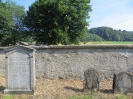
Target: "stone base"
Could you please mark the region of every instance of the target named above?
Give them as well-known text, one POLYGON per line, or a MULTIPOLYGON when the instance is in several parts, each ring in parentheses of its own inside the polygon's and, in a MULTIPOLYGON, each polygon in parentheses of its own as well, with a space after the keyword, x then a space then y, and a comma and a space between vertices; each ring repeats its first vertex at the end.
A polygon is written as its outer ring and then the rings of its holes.
POLYGON ((5 89, 4 92, 4 94, 34 94, 34 91, 33 90, 29 90, 17 89, 13 90, 15 89, 5 89))
POLYGON ((88 92, 91 91, 96 92, 100 90, 97 88, 93 88, 95 89, 84 89, 84 92, 88 92))

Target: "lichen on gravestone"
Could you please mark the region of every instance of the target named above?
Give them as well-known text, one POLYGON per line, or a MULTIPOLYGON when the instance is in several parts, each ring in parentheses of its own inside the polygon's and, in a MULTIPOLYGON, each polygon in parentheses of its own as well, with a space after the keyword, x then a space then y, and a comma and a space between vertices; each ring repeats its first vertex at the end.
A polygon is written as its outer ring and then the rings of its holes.
POLYGON ((97 70, 96 72, 96 70, 91 68, 91 69, 86 70, 84 73, 84 80, 83 84, 84 88, 84 91, 98 91, 99 89, 99 74, 97 70))
POLYGON ((116 93, 122 93, 127 94, 129 92, 133 92, 133 74, 132 74, 128 72, 121 72, 117 74, 114 74, 113 83, 113 91, 116 93))

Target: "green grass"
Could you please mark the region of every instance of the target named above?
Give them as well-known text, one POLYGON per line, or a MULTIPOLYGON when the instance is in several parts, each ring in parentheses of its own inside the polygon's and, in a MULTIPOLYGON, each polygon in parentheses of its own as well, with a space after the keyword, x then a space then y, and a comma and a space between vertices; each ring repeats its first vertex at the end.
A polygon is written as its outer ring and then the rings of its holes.
MULTIPOLYGON (((103 42, 90 42, 90 44, 113 44, 111 45, 116 44, 120 45, 118 44, 124 44, 128 45, 129 44, 133 44, 133 42, 126 42, 118 41, 120 42, 112 41, 107 41, 103 42)), ((89 43, 89 42, 88 41, 88 43, 89 43)))
MULTIPOLYGON (((103 94, 96 92, 88 92, 87 95, 83 96, 72 96, 67 99, 115 99, 110 97, 110 98, 107 96, 101 95, 103 94)), ((119 94, 119 95, 114 98, 116 99, 128 99, 126 95, 122 94, 119 94)))
MULTIPOLYGON (((107 96, 109 95, 105 95, 101 93, 97 92, 89 92, 87 93, 82 96, 71 96, 68 98, 66 99, 128 99, 126 95, 122 94, 118 94, 114 96, 110 97, 107 96)), ((5 95, 4 97, 0 97, 0 99, 43 99, 44 98, 40 96, 40 98, 39 97, 37 98, 33 97, 35 98, 26 96, 20 95, 15 96, 17 95, 5 95)), ((56 99, 64 99, 62 98, 53 98, 56 99)))
POLYGON ((108 99, 106 98, 100 94, 96 92, 88 92, 87 95, 83 96, 72 96, 67 99, 108 99))
POLYGON ((72 96, 67 99, 92 99, 92 95, 90 94, 85 95, 87 96, 72 96))
POLYGON ((118 99, 127 99, 127 97, 123 94, 121 94, 121 95, 116 98, 118 99))
POLYGON ((6 95, 4 99, 13 99, 15 97, 12 95, 7 95, 7 97, 6 95))

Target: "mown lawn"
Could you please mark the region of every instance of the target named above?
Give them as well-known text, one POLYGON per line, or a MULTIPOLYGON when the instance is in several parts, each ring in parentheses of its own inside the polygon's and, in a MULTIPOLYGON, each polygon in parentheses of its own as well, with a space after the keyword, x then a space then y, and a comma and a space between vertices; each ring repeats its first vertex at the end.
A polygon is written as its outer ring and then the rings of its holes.
MULTIPOLYGON (((118 45, 123 45, 121 44, 126 45, 130 44, 128 45, 133 44, 133 42, 129 42, 117 41, 119 42, 115 41, 106 41, 104 42, 89 42, 85 43, 85 45, 98 44, 105 44, 118 45)), ((83 45, 83 43, 80 44, 83 45)))

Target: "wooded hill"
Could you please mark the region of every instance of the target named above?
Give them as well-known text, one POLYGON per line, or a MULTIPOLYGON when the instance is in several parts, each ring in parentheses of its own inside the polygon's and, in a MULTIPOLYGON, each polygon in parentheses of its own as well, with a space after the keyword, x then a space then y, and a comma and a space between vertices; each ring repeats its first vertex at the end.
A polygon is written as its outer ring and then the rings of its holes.
POLYGON ((112 28, 104 26, 105 27, 100 27, 88 29, 87 30, 88 38, 87 36, 86 41, 133 41, 133 31, 119 30, 121 29, 117 30, 116 30, 112 28))

